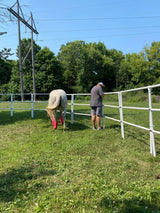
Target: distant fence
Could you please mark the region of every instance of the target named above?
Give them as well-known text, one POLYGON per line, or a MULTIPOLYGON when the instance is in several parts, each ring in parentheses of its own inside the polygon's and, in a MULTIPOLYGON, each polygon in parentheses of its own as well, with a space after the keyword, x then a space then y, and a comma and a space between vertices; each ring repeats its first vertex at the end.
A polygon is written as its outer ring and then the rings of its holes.
MULTIPOLYGON (((155 88, 160 87, 160 83, 156 85, 150 86, 133 89, 116 92, 105 92, 104 94, 106 95, 117 94, 118 98, 118 106, 112 105, 103 105, 103 109, 105 107, 111 108, 115 108, 119 109, 119 115, 120 119, 116 119, 112 117, 106 116, 103 113, 103 127, 105 127, 104 120, 104 118, 106 118, 120 123, 121 127, 121 135, 123 139, 124 137, 124 124, 125 124, 145 130, 149 132, 150 136, 150 152, 155 158, 156 154, 155 139, 154 134, 160 134, 160 131, 158 131, 154 130, 153 113, 155 111, 160 111, 160 109, 152 108, 152 89, 155 88), (123 103, 123 93, 124 93, 141 90, 145 90, 147 89, 148 91, 148 106, 147 108, 143 107, 138 107, 124 106, 123 103), (144 110, 148 110, 149 112, 149 126, 148 128, 125 121, 124 122, 123 115, 123 109, 144 110)), ((10 103, 10 107, 6 108, 0 108, 0 110, 10 110, 11 112, 11 116, 13 116, 13 111, 16 110, 31 110, 31 116, 33 119, 34 115, 34 111, 39 110, 45 110, 45 108, 41 109, 35 107, 35 104, 40 103, 45 103, 47 106, 47 101, 34 101, 34 96, 35 94, 24 94, 24 96, 28 96, 27 101, 22 101, 24 102, 23 103, 27 103, 31 106, 27 108, 14 108, 13 105, 15 103, 22 103, 23 102, 19 101, 14 100, 15 95, 16 96, 21 96, 21 94, 0 94, 0 97, 6 96, 10 96, 10 101, 1 101, 0 99, 0 103, 6 103, 4 102, 10 103)), ((68 104, 71 105, 71 112, 66 112, 70 114, 71 114, 71 123, 73 124, 74 120, 74 116, 75 114, 80 115, 91 116, 90 112, 85 114, 84 113, 80 113, 74 112, 74 106, 77 105, 88 106, 89 108, 89 104, 77 103, 75 103, 75 97, 78 96, 90 96, 90 93, 87 94, 68 94, 66 95, 71 97, 71 102, 68 104)), ((46 96, 50 95, 46 93, 36 93, 36 97, 37 96, 46 96)))

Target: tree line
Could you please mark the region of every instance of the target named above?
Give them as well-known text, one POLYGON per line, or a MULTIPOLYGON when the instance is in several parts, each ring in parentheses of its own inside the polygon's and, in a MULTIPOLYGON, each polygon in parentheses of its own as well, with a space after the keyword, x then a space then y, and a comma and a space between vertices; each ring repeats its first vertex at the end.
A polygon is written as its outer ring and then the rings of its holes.
MULTIPOLYGON (((36 93, 49 93, 51 90, 60 88, 64 89, 67 93, 89 93, 93 85, 94 85, 101 81, 105 84, 104 90, 109 92, 113 91, 122 90, 138 87, 151 85, 160 83, 160 42, 152 42, 151 47, 145 46, 140 53, 124 54, 122 52, 115 49, 107 49, 103 42, 93 43, 85 43, 85 41, 77 40, 78 41, 69 42, 61 46, 60 50, 57 56, 47 47, 42 48, 34 42, 35 73, 36 89, 36 93)), ((10 50, 5 49, 5 50, 0 51, 0 93, 20 93, 20 81, 19 60, 9 60, 10 50)), ((23 65, 23 83, 24 93, 33 93, 32 65, 32 58, 30 52, 23 65)), ((23 39, 21 44, 22 54, 25 57, 30 47, 31 39, 23 39)), ((17 57, 18 55, 18 47, 17 49, 17 57)))

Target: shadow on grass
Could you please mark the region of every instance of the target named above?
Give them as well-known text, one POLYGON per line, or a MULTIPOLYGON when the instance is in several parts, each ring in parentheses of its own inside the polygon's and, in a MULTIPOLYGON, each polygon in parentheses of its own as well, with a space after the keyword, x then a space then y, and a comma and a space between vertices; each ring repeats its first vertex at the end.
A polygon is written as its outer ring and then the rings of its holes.
MULTIPOLYGON (((29 111, 18 111, 14 112, 13 116, 11 116, 9 111, 1 111, 0 114, 0 125, 6 125, 13 124, 19 121, 23 121, 41 119, 45 124, 44 128, 53 128, 53 126, 51 124, 50 119, 45 111, 35 111, 34 114, 34 118, 31 118, 31 112, 29 111)), ((70 120, 69 122, 67 121, 71 119, 71 115, 67 113, 66 118, 66 130, 69 131, 75 131, 87 129, 89 127, 84 123, 90 123, 90 117, 84 116, 74 116, 74 124, 71 124, 70 120), (85 122, 83 121, 86 120, 85 122)), ((59 125, 57 130, 59 130, 61 125, 59 121, 59 125)), ((57 116, 59 120, 59 113, 57 113, 57 116)), ((62 128, 61 129, 62 131, 62 128)))
POLYGON ((100 205, 104 210, 104 211, 108 209, 113 209, 113 212, 126 213, 144 213, 159 212, 160 208, 159 201, 160 192, 156 192, 152 194, 152 203, 148 200, 142 200, 140 201, 136 198, 131 199, 117 200, 113 200, 109 198, 103 198, 101 201, 100 205))
POLYGON ((108 128, 116 129, 120 129, 121 128, 120 124, 112 124, 111 126, 110 124, 108 128))
MULTIPOLYGON (((31 111, 15 111, 13 114, 13 116, 10 115, 10 111, 0 111, 0 125, 6 125, 13 124, 19 121, 23 121, 40 119, 45 122, 46 126, 43 127, 46 128, 52 128, 52 125, 50 125, 50 119, 47 115, 46 111, 35 111, 34 114, 34 118, 31 117, 31 111)), ((89 128, 92 129, 91 118, 91 116, 79 115, 74 115, 74 122, 75 123, 71 124, 71 116, 70 114, 66 114, 66 131, 75 131, 87 129, 89 128)), ((106 126, 106 129, 111 128, 115 129, 120 128, 120 125, 118 124, 112 124, 114 125, 110 125, 106 126)), ((59 117, 59 112, 57 115, 58 119, 59 117)), ((59 124, 60 126, 60 123, 59 124)))
MULTIPOLYGON (((74 115, 74 123, 72 124, 70 123, 68 124, 69 130, 74 131, 82 130, 87 129, 92 129, 91 116, 78 115, 74 115)), ((106 129, 118 129, 120 131, 121 126, 119 125, 121 124, 110 124, 108 122, 105 128, 106 129)), ((101 126, 102 124, 102 117, 101 119, 101 126)))
POLYGON ((134 132, 132 129, 128 129, 126 132, 126 137, 131 137, 135 140, 137 140, 142 143, 146 145, 146 146, 150 146, 149 141, 149 133, 148 135, 145 131, 144 133, 139 130, 138 129, 139 132, 139 136, 137 139, 137 135, 133 133, 138 131, 137 130, 137 129, 134 129, 134 132))
POLYGON ((82 123, 75 122, 72 124, 68 124, 66 130, 69 131, 75 131, 84 130, 90 128, 88 126, 82 123))
POLYGON ((35 193, 36 193, 36 190, 43 189, 45 186, 45 184, 41 182, 39 182, 36 180, 40 177, 49 176, 53 176, 57 173, 53 170, 53 171, 42 170, 44 171, 37 171, 35 170, 35 166, 32 166, 28 167, 22 167, 15 169, 10 169, 9 171, 0 174, 0 201, 9 202, 9 201, 13 201, 16 196, 20 196, 24 193, 26 197, 30 192, 35 193))
POLYGON ((10 115, 10 111, 0 111, 0 125, 5 125, 12 124, 18 121, 26 120, 37 119, 41 118, 42 119, 47 120, 48 118, 45 111, 40 112, 40 111, 34 113, 34 118, 31 118, 31 112, 29 111, 18 111, 14 112, 13 116, 10 115))

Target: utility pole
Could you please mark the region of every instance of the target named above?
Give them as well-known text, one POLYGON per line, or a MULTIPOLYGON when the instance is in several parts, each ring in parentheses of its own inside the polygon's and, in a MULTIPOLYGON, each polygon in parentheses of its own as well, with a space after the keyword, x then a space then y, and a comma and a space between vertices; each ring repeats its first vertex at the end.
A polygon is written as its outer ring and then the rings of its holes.
MULTIPOLYGON (((33 40, 33 31, 35 34, 39 34, 38 33, 35 26, 33 19, 32 12, 31 15, 31 26, 25 19, 23 13, 19 4, 19 0, 17 0, 17 2, 10 8, 8 8, 8 12, 9 10, 18 20, 18 30, 19 46, 19 63, 20 75, 21 91, 21 101, 24 101, 23 83, 23 74, 22 67, 23 63, 27 57, 29 53, 29 51, 22 62, 21 44, 21 40, 20 25, 20 21, 27 26, 30 30, 31 28, 31 41, 32 57, 32 69, 33 81, 33 85, 34 101, 35 99, 36 88, 35 85, 35 78, 34 61, 34 57, 33 40), (17 12, 16 12, 12 9, 17 3, 17 12), (21 11, 21 16, 20 14, 21 11), (34 23, 34 28, 33 26, 34 23)), ((29 50, 30 52, 30 49, 29 50)))
MULTIPOLYGON (((33 41, 33 31, 31 31, 31 43, 32 57, 32 69, 33 83, 33 92, 34 102, 36 99, 36 93, 35 78, 35 73, 34 60, 34 56, 33 41)), ((32 11, 31 14, 31 25, 33 28, 33 20, 32 11)))
MULTIPOLYGON (((22 60, 21 45, 21 40, 20 25, 20 21, 18 18, 18 31, 19 45, 19 62, 20 76, 20 80, 21 94, 21 101, 23 102, 24 101, 24 97, 23 84, 23 77, 22 64, 22 60)), ((17 1, 17 13, 19 17, 19 4, 18 0, 17 1)))

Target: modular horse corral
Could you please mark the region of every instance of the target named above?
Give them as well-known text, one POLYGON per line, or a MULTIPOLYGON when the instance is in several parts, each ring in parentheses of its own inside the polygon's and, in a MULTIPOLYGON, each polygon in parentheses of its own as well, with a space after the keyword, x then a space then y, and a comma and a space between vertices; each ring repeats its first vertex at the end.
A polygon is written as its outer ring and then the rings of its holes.
MULTIPOLYGON (((110 108, 115 108, 119 109, 119 119, 115 119, 115 118, 109 116, 103 115, 103 127, 104 125, 104 118, 106 118, 120 123, 121 125, 121 134, 123 139, 124 137, 124 124, 130 125, 135 127, 138 128, 148 131, 150 135, 150 153, 155 157, 156 155, 155 138, 154 134, 160 134, 160 131, 154 130, 153 113, 153 112, 157 111, 159 113, 160 109, 154 108, 152 106, 152 89, 155 88, 160 87, 160 83, 159 85, 156 85, 144 87, 116 92, 106 92, 105 95, 111 95, 113 94, 118 96, 118 104, 117 106, 113 105, 106 105, 104 104, 103 108, 107 107, 110 108), (148 107, 142 107, 124 106, 123 103, 123 94, 125 93, 137 91, 139 90, 148 90, 148 107), (143 110, 147 110, 149 113, 148 118, 149 116, 149 127, 147 128, 143 126, 132 123, 124 120, 123 118, 124 116, 123 109, 143 110)), ((6 102, 10 103, 10 107, 1 107, 0 105, 0 110, 6 110, 6 109, 11 111, 11 116, 13 116, 13 111, 16 110, 31 110, 31 117, 34 117, 34 111, 37 110, 45 110, 45 106, 43 109, 37 108, 35 108, 35 104, 39 103, 43 103, 47 105, 48 101, 34 101, 33 96, 34 98, 34 94, 24 94, 25 96, 29 96, 31 97, 29 101, 24 101, 23 103, 27 103, 30 104, 30 107, 24 108, 15 108, 13 107, 13 103, 22 103, 21 101, 15 101, 14 98, 16 96, 21 96, 21 94, 0 94, 1 97, 6 96, 10 96, 10 101, 0 101, 2 103, 6 102)), ((71 111, 66 113, 72 114, 71 115, 71 122, 73 125, 74 119, 74 114, 80 115, 91 116, 91 114, 89 113, 80 113, 74 112, 74 106, 78 105, 87 106, 89 107, 89 103, 87 104, 75 103, 75 97, 78 96, 90 96, 89 92, 88 94, 68 94, 66 95, 71 97, 71 103, 68 103, 68 105, 71 105, 71 111)), ((35 95, 38 96, 47 96, 50 94, 45 94, 39 93, 35 95)))

